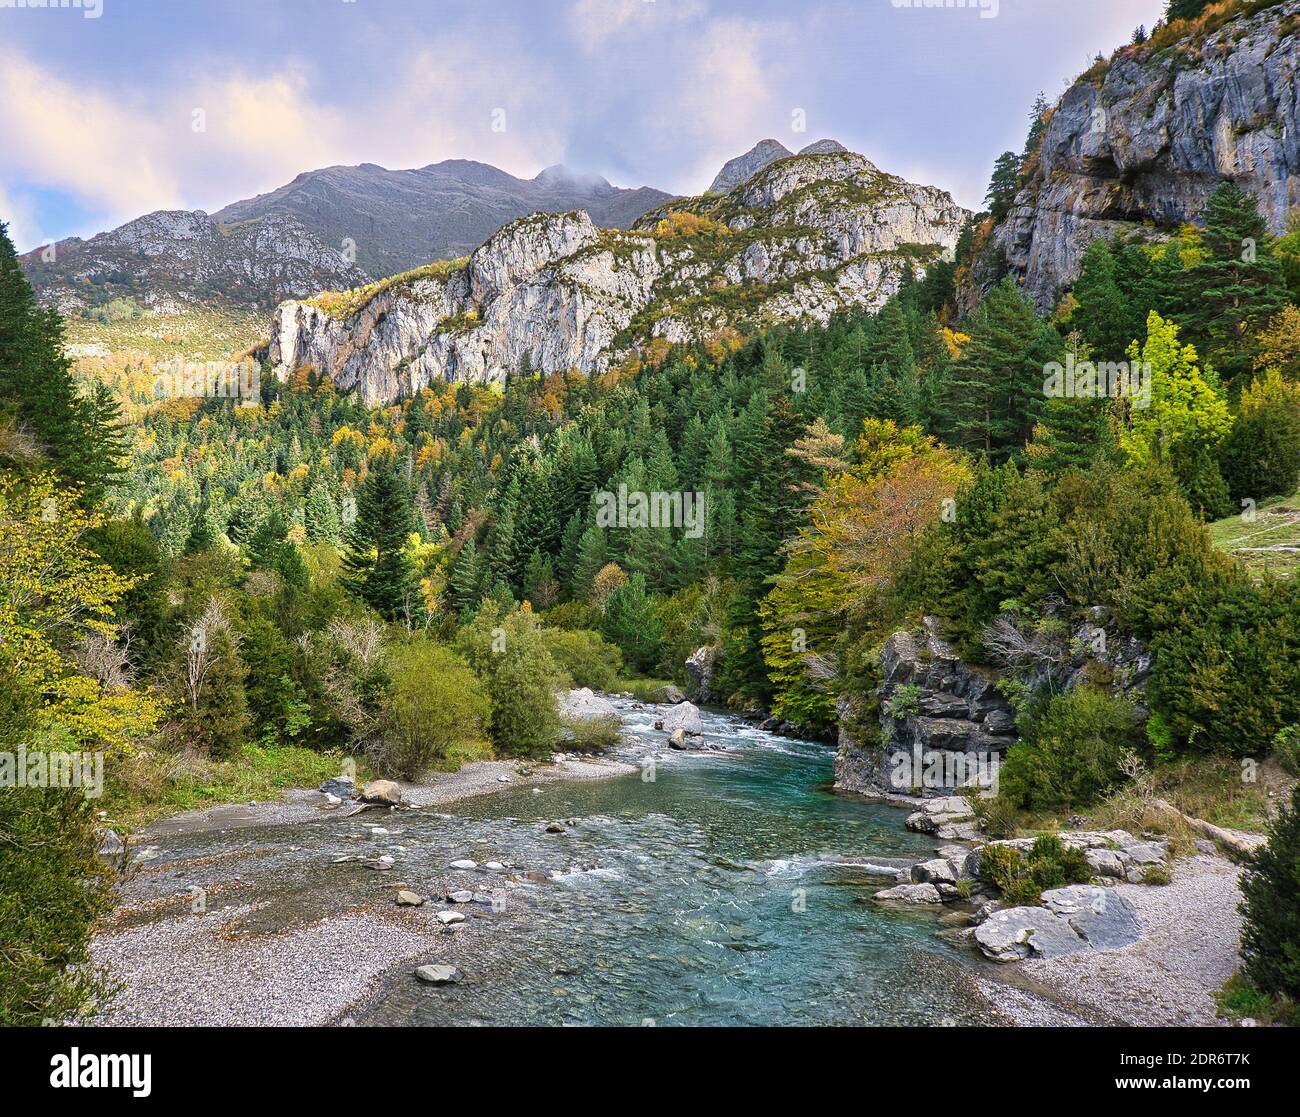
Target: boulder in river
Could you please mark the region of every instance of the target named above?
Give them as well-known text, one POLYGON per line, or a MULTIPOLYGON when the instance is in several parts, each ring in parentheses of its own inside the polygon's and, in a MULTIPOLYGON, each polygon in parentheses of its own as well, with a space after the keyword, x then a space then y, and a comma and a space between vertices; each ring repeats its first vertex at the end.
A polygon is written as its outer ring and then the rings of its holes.
POLYGON ((676 686, 672 684, 666 684, 662 689, 661 696, 663 702, 667 703, 678 704, 687 700, 687 696, 676 686))
POLYGON ((408 890, 403 889, 398 891, 396 897, 396 903, 400 906, 420 906, 426 901, 417 894, 408 890))
POLYGON ((367 803, 377 803, 398 806, 405 805, 400 786, 393 781, 380 779, 372 781, 363 787, 360 798, 367 803))
POLYGON ((458 983, 461 979, 461 971, 455 966, 442 964, 444 965, 426 965, 418 967, 415 971, 415 976, 422 982, 429 984, 440 985, 458 983))
POLYGON ((934 883, 909 883, 898 885, 875 893, 874 898, 879 901, 915 904, 941 904, 942 898, 934 883))
POLYGON ((558 698, 559 713, 562 719, 583 721, 596 720, 605 720, 620 721, 618 711, 608 700, 596 694, 589 688, 572 689, 558 698))
POLYGON ((690 702, 684 702, 675 706, 656 722, 656 727, 667 733, 671 736, 679 728, 689 735, 700 735, 703 731, 703 724, 698 708, 690 702))

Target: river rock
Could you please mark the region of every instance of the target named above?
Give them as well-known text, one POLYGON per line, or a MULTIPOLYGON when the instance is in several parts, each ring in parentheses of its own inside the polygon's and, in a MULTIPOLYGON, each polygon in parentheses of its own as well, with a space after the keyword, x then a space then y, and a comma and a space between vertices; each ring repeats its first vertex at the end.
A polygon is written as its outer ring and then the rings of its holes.
POLYGON ((403 889, 398 891, 396 895, 396 903, 400 906, 420 906, 426 901, 417 894, 408 890, 403 889))
POLYGON ((363 788, 360 797, 364 802, 386 804, 396 806, 404 805, 404 800, 399 785, 393 781, 380 779, 372 781, 363 788))
POLYGON ((352 799, 356 793, 355 781, 351 777, 341 776, 329 779, 323 782, 318 790, 323 793, 343 799, 352 799))
POLYGON ((447 894, 447 901, 454 903, 470 903, 474 898, 474 893, 469 890, 456 890, 447 894))
POLYGON ((1140 937, 1136 913, 1127 900, 1116 891, 1092 885, 1072 885, 1066 887, 1045 891, 1042 895, 1043 905, 1054 914, 1065 917, 1073 929, 1095 949, 1113 949, 1131 944, 1140 937))
POLYGON ((698 708, 690 702, 684 702, 675 706, 660 719, 656 720, 656 727, 671 735, 676 729, 681 729, 684 733, 698 735, 703 733, 703 724, 698 708))
POLYGON ((687 696, 676 686, 672 684, 666 684, 662 689, 661 697, 663 702, 676 704, 681 703, 687 700, 687 696))
POLYGON ((620 720, 617 709, 606 699, 596 694, 589 688, 572 689, 559 697, 558 702, 560 716, 566 720, 581 721, 620 720))
POLYGON ((992 912, 975 930, 974 937, 982 952, 993 961, 1010 962, 1033 956, 1052 958, 1089 949, 1088 945, 1065 918, 1043 907, 1016 907, 992 912))
POLYGON ((376 871, 388 871, 392 869, 394 865, 394 858, 389 855, 382 855, 381 857, 363 862, 366 868, 376 871))
POLYGON ((453 861, 449 865, 450 868, 463 871, 473 870, 478 868, 478 863, 470 859, 461 859, 453 861))
POLYGON ((707 703, 715 701, 717 697, 712 688, 712 681, 718 651, 712 645, 705 645, 696 649, 685 661, 685 668, 688 680, 687 689, 688 698, 698 702, 707 703))
POLYGON ((566 828, 559 822, 550 822, 545 828, 546 833, 561 834, 566 832, 566 828))
POLYGON ((935 885, 928 883, 911 883, 898 885, 875 893, 873 898, 879 901, 915 904, 942 904, 942 898, 935 885))
POLYGON ((1125 879, 1125 867, 1119 856, 1115 851, 1108 849, 1089 849, 1085 851, 1085 856, 1089 865, 1096 876, 1120 879, 1125 879))
POLYGON ((450 965, 425 965, 418 967, 415 971, 415 976, 422 982, 429 984, 439 985, 457 983, 461 980, 461 972, 457 967, 450 965))
POLYGON ((465 922, 465 916, 460 911, 438 911, 436 918, 443 926, 461 923, 465 922))
POLYGON ((488 861, 483 866, 486 870, 493 871, 500 871, 504 870, 506 866, 502 863, 498 861, 488 861))
POLYGON ((125 850, 125 846, 118 834, 112 828, 105 828, 101 833, 99 846, 97 853, 100 858, 107 859, 114 859, 121 856, 125 850))
POLYGON ((911 880, 918 883, 944 884, 955 885, 957 879, 957 875, 949 861, 942 858, 937 858, 914 865, 911 870, 911 880))

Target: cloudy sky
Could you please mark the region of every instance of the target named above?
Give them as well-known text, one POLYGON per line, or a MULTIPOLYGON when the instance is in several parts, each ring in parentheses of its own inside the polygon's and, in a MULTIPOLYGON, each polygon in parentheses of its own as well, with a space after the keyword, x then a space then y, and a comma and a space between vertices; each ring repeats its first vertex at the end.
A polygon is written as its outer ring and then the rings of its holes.
POLYGON ((1095 54, 1125 42, 1137 24, 1155 22, 1165 0, 969 0, 971 9, 920 10, 900 0, 124 0, 82 0, 86 10, 24 7, 25 0, 0 0, 0 211, 21 251, 66 235, 89 235, 156 208, 217 209, 231 201, 276 188, 307 168, 372 161, 391 168, 420 166, 455 156, 486 161, 526 178, 554 162, 603 175, 618 185, 651 185, 677 193, 701 192, 724 161, 769 135, 794 148, 830 136, 890 171, 947 189, 964 205, 978 208, 996 154, 1023 145, 1029 105, 1039 89, 1054 99, 1095 54))

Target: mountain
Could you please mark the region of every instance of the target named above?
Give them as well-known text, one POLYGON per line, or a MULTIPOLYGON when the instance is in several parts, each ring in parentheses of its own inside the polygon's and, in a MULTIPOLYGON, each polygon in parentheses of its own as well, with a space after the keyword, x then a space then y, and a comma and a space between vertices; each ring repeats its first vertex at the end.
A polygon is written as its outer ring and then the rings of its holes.
MULTIPOLYGON (((726 193, 746 181, 763 168, 780 159, 789 158, 793 153, 777 140, 763 139, 747 152, 728 161, 718 173, 709 188, 708 193, 726 193)), ((835 141, 824 139, 807 146, 800 151, 799 155, 841 152, 848 150, 835 141)))
POLYGON ((392 171, 369 163, 354 167, 332 167, 305 173, 276 191, 228 206, 214 215, 219 222, 238 222, 278 214, 296 218, 328 245, 341 245, 347 238, 355 242, 358 265, 375 277, 394 274, 433 260, 463 255, 477 247, 506 222, 533 213, 586 209, 599 224, 625 228, 646 211, 668 200, 670 195, 651 188, 621 189, 596 176, 579 175, 562 166, 549 167, 532 179, 520 179, 487 164, 466 160, 450 160, 417 169, 392 171))
POLYGON ((283 304, 276 310, 266 357, 281 378, 308 364, 373 405, 412 394, 433 380, 497 381, 526 364, 536 369, 596 372, 655 338, 674 343, 707 337, 727 327, 802 320, 824 322, 849 305, 876 309, 894 292, 909 265, 922 270, 942 254, 950 257, 967 214, 946 192, 884 173, 859 154, 833 150, 777 159, 727 193, 675 200, 645 214, 631 230, 601 229, 586 211, 530 216, 508 223, 463 261, 438 263, 364 289, 283 304))
POLYGON ((532 213, 584 209, 602 224, 623 228, 671 196, 652 188, 618 189, 603 179, 552 166, 532 179, 519 179, 486 164, 453 159, 415 170, 391 171, 373 164, 331 167, 302 174, 276 191, 232 204, 210 216, 200 211, 158 211, 86 240, 74 238, 56 244, 52 262, 39 250, 22 257, 23 266, 44 303, 71 313, 125 296, 154 309, 219 302, 245 307, 272 307, 284 298, 301 297, 326 288, 348 288, 437 259, 465 254, 510 220, 532 213))
POLYGON ((1253 193, 1273 232, 1283 231, 1289 209, 1300 202, 1300 103, 1294 95, 1300 64, 1300 0, 1289 0, 1261 9, 1257 2, 1217 7, 1196 23, 1174 23, 1158 29, 1147 43, 1122 47, 1108 60, 1097 63, 1065 92, 1055 107, 1009 214, 993 233, 993 244, 1041 309, 1047 309, 1077 277, 1085 247, 1098 236, 1135 235, 1149 239, 1198 219, 1206 200, 1225 177, 1253 193))

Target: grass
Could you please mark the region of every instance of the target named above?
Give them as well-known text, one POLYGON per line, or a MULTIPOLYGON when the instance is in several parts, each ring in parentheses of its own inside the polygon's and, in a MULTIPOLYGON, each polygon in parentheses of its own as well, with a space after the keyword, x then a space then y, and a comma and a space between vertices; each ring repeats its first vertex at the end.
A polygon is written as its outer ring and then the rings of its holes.
POLYGON ((468 265, 469 256, 455 259, 440 260, 388 277, 366 286, 345 291, 326 291, 306 300, 307 304, 315 306, 333 317, 344 317, 354 314, 385 290, 407 286, 420 279, 445 280, 468 265))
POLYGON ((617 686, 620 691, 630 692, 637 701, 651 703, 657 703, 665 701, 664 694, 664 688, 673 684, 669 681, 644 678, 620 679, 617 686))
MULTIPOLYGON (((108 823, 128 832, 160 817, 219 804, 277 799, 285 788, 316 787, 323 781, 340 774, 345 757, 342 752, 322 753, 292 745, 269 746, 245 745, 236 756, 216 761, 192 754, 142 750, 108 765, 105 793, 100 808, 108 813, 108 823)), ((366 767, 358 762, 359 780, 366 767)))
POLYGON ((1218 1016, 1236 1022, 1248 1017, 1263 1025, 1300 1026, 1300 1007, 1285 997, 1275 997, 1254 988, 1239 970, 1233 974, 1215 994, 1218 1016))
POLYGON ((138 317, 105 323, 72 315, 65 318, 66 340, 69 345, 99 350, 103 356, 130 351, 141 351, 153 360, 178 356, 192 359, 215 360, 234 357, 266 340, 270 311, 226 307, 192 306, 173 314, 146 311, 138 317))
POLYGON ((1294 577, 1300 568, 1300 491, 1289 497, 1277 497, 1262 502, 1256 507, 1253 522, 1246 522, 1239 513, 1206 525, 1211 539, 1217 548, 1237 556, 1254 576, 1261 577, 1266 574, 1289 578, 1294 577))
MULTIPOLYGON (((1253 770, 1254 781, 1246 781, 1241 761, 1225 757, 1197 757, 1178 760, 1144 771, 1090 808, 1078 812, 1083 818, 1083 829, 1102 831, 1120 829, 1136 835, 1151 832, 1168 837, 1175 858, 1192 852, 1194 840, 1205 835, 1160 806, 1162 799, 1187 815, 1230 829, 1263 833, 1273 816, 1276 804, 1288 801, 1294 781, 1273 758, 1264 761, 1253 770)), ((1001 798, 976 801, 976 812, 990 837, 1013 837, 1063 830, 1067 817, 1047 812, 1014 811, 1001 798)))

